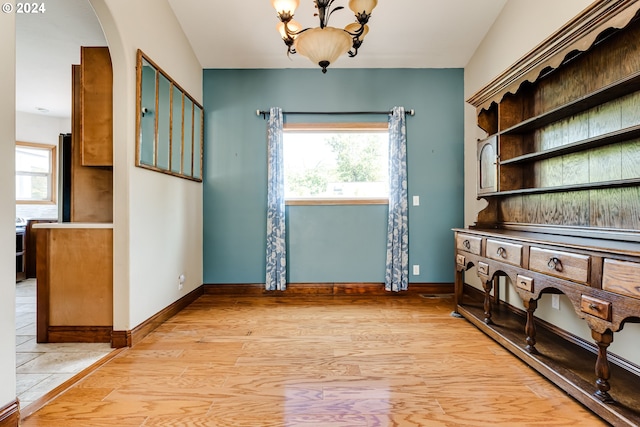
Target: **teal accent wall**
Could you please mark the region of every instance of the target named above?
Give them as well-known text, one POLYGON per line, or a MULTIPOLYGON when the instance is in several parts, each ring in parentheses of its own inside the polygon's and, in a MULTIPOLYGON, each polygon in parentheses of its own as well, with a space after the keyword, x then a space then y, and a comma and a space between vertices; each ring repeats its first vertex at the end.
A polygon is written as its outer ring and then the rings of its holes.
MULTIPOLYGON (((410 278, 413 283, 453 283, 454 264, 452 228, 463 226, 463 182, 464 102, 462 69, 331 69, 324 75, 318 69, 204 70, 205 145, 204 150, 204 283, 264 283, 266 234, 266 122, 255 113, 277 105, 285 111, 386 111, 397 105, 417 111, 414 117, 407 116, 409 195, 410 264, 420 264, 421 274, 410 278), (413 195, 420 196, 420 206, 410 206, 413 195)), ((384 282, 388 206, 382 205, 348 206, 287 206, 288 281, 294 283, 351 282, 384 282)), ((285 116, 285 122, 326 122, 387 121, 387 116, 285 116)))

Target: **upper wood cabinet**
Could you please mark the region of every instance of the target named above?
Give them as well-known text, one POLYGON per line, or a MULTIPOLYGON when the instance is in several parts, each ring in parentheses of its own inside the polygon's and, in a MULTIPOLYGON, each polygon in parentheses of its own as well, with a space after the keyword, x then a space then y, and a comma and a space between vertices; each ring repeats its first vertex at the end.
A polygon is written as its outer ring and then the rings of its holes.
POLYGON ((81 149, 83 166, 113 166, 113 98, 112 94, 113 80, 112 66, 108 47, 81 47, 81 54, 80 116, 81 124, 81 149))
POLYGON ((70 222, 109 223, 113 222, 113 213, 112 122, 112 71, 108 48, 104 47, 83 47, 81 56, 83 64, 72 66, 72 121, 70 207, 70 222))

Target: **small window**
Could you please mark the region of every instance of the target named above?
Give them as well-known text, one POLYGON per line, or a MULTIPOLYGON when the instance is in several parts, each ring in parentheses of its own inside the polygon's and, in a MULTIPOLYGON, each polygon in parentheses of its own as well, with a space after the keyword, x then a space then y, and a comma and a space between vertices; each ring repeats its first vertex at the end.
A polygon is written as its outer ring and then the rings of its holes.
POLYGON ((388 161, 388 125, 384 123, 351 123, 347 124, 325 124, 321 125, 289 124, 284 126, 284 154, 285 198, 288 204, 381 204, 388 203, 389 190, 388 161))
POLYGON ((16 169, 16 199, 17 203, 33 203, 48 204, 55 203, 56 198, 55 193, 56 147, 52 145, 36 144, 17 142, 15 159, 16 169))

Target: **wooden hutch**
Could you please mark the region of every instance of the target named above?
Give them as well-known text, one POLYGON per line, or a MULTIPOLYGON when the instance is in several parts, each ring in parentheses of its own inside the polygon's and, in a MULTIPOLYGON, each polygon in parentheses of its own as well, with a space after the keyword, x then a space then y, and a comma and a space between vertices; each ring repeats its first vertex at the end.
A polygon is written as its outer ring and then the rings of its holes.
POLYGON ((606 0, 597 2, 467 101, 477 108, 478 125, 488 136, 478 142, 478 196, 489 203, 479 214, 476 225, 467 229, 456 229, 456 311, 604 419, 615 425, 640 425, 640 367, 606 352, 615 334, 628 322, 640 322, 640 12, 640 1, 606 0), (542 294, 561 294, 568 298, 578 316, 588 324, 595 346, 533 316, 542 294), (496 291, 498 277, 505 277, 521 299, 526 310, 520 310, 500 301, 496 291), (464 283, 464 272, 475 266, 485 292, 464 283))

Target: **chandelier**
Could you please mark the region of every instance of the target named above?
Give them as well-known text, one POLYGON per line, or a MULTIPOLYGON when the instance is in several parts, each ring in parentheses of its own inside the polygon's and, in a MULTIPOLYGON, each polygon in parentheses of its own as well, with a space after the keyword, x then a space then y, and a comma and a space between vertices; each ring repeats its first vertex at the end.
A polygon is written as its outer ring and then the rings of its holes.
POLYGON ((349 7, 355 14, 356 22, 350 23, 343 29, 329 26, 329 18, 335 12, 345 8, 341 6, 331 8, 335 0, 314 0, 317 13, 313 16, 319 16, 320 27, 302 29, 301 25, 293 19, 295 10, 299 5, 299 0, 271 0, 272 5, 277 12, 280 22, 277 27, 288 50, 287 55, 299 53, 320 66, 325 74, 328 66, 333 63, 342 55, 348 53, 349 57, 355 57, 369 29, 367 24, 373 10, 377 4, 377 0, 349 0, 349 7))

